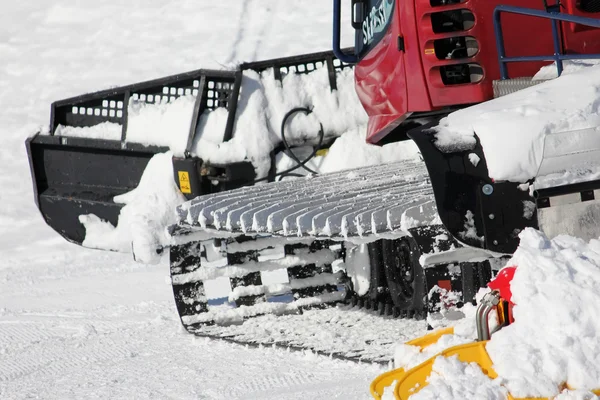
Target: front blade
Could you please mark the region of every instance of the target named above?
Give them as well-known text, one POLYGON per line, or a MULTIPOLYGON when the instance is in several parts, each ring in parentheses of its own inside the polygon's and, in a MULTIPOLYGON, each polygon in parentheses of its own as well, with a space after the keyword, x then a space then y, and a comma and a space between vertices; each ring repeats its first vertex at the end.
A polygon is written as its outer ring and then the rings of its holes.
POLYGON ((535 188, 540 189, 584 182, 597 179, 600 175, 600 131, 598 127, 573 131, 550 133, 545 136, 542 159, 536 178, 535 188))
POLYGON ((566 234, 588 240, 599 237, 600 231, 598 222, 600 220, 600 131, 597 127, 574 131, 553 133, 546 135, 544 145, 543 156, 534 186, 538 212, 538 221, 540 229, 549 237, 554 237, 561 234, 566 234))

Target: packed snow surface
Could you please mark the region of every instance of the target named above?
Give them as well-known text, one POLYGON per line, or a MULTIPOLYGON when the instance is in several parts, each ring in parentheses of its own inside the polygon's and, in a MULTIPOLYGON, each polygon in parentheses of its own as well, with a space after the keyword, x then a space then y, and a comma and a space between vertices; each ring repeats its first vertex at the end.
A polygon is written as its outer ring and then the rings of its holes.
MULTIPOLYGON (((551 135, 564 132, 595 128, 600 125, 600 67, 593 63, 581 64, 577 67, 567 68, 561 77, 496 99, 454 112, 439 123, 436 144, 443 149, 471 149, 475 144, 475 135, 478 136, 484 151, 490 177, 499 181, 507 180, 518 182, 524 182, 537 176, 545 154, 545 149, 556 147, 551 135)), ((588 148, 587 142, 578 142, 578 147, 583 151, 588 148)))

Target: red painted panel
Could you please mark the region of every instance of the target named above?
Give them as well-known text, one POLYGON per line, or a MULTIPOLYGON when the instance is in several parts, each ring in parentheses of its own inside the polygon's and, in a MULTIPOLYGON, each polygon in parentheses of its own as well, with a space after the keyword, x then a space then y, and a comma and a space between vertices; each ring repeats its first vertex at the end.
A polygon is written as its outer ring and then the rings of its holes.
POLYGON ((397 39, 400 29, 400 21, 398 17, 398 7, 396 7, 388 30, 381 40, 361 61, 355 69, 356 91, 369 117, 368 138, 369 143, 378 141, 370 136, 376 133, 378 137, 383 137, 394 126, 402 121, 408 110, 407 103, 406 78, 403 53, 397 50, 397 39))
MULTIPOLYGON (((416 4, 419 34, 425 76, 427 77, 429 91, 433 107, 478 103, 493 98, 492 81, 499 79, 499 66, 493 26, 493 12, 496 6, 500 4, 520 6, 541 9, 543 3, 538 0, 471 0, 450 6, 431 7, 429 0, 416 0, 416 4), (479 46, 479 52, 473 57, 455 60, 438 60, 435 54, 426 54, 426 49, 432 49, 434 40, 447 37, 466 36, 475 37, 479 46), (432 13, 453 9, 463 9, 471 11, 475 17, 475 22, 472 28, 466 31, 441 34, 433 33, 431 18, 432 13), (444 65, 458 64, 472 61, 482 66, 484 70, 484 78, 478 83, 446 86, 442 83, 439 68, 444 65)), ((517 15, 503 14, 502 21, 507 56, 553 54, 550 21, 517 15)), ((511 77, 524 76, 533 76, 544 63, 531 63, 509 63, 509 73, 511 77)))
MULTIPOLYGON (((371 143, 377 143, 412 112, 429 111, 449 106, 478 103, 493 98, 492 81, 500 78, 497 52, 493 26, 493 12, 496 6, 501 4, 542 9, 543 3, 539 0, 467 0, 463 3, 431 7, 430 0, 397 0, 392 22, 385 36, 357 66, 355 72, 357 93, 369 117, 368 135, 367 140, 371 143), (438 59, 433 50, 435 40, 461 36, 470 36, 476 39, 479 49, 478 53, 468 58, 445 60, 438 59), (467 9, 475 16, 475 24, 466 31, 447 33, 434 33, 432 25, 431 15, 441 11, 467 9), (440 67, 463 63, 477 63, 483 68, 484 76, 480 82, 456 85, 445 85, 441 80, 440 67), (405 51, 399 51, 397 45, 398 37, 404 37, 405 51)), ((541 55, 553 53, 553 46, 550 20, 503 13, 502 22, 505 46, 507 56, 541 55)), ((563 24, 563 42, 568 53, 600 53, 600 30, 574 27, 570 24, 563 24)), ((540 67, 550 62, 509 63, 508 68, 510 77, 533 76, 540 67)), ((587 15, 576 8, 577 0, 567 0, 567 12, 579 15, 587 15)))

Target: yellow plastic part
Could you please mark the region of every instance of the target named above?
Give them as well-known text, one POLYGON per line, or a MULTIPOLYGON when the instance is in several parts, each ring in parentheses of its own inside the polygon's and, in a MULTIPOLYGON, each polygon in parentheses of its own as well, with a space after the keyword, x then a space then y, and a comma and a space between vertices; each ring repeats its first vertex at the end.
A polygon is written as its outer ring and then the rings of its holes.
POLYGON ((421 337, 412 340, 405 343, 408 345, 419 347, 422 350, 431 345, 437 343, 441 336, 446 335, 450 335, 454 334, 454 327, 449 327, 447 328, 439 329, 421 337))
MULTIPOLYGON (((371 386, 371 393, 375 399, 380 400, 383 394, 385 387, 389 386, 395 381, 397 382, 394 391, 395 398, 398 400, 407 400, 411 395, 416 393, 428 384, 427 379, 431 373, 434 361, 438 356, 449 357, 457 356, 460 361, 467 363, 476 362, 481 368, 483 373, 493 379, 498 376, 492 366, 492 362, 486 350, 487 341, 480 341, 451 347, 441 352, 419 365, 407 371, 400 368, 383 374, 374 380, 371 386)), ((443 334, 452 333, 444 329, 406 343, 409 344, 415 343, 425 345, 422 349, 436 342, 443 334)), ((547 398, 516 398, 508 393, 507 400, 550 400, 547 398)), ((600 395, 600 389, 592 391, 595 395, 600 395)))
MULTIPOLYGON (((403 368, 399 368, 387 372, 377 377, 372 383, 370 387, 371 395, 377 400, 381 400, 386 387, 390 386, 393 382, 399 380, 400 377, 404 376, 405 372, 403 368)), ((454 327, 449 327, 435 331, 423 336, 407 342, 406 344, 419 347, 421 350, 437 342, 441 336, 454 333, 454 327)))

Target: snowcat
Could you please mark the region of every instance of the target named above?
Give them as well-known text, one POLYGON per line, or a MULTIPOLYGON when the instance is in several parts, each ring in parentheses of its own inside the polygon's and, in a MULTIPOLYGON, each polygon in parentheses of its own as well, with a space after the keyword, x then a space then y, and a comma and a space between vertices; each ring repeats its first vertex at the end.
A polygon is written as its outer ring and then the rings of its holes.
MULTIPOLYGON (((190 112, 179 148, 172 158, 174 182, 188 201, 177 208, 177 222, 168 227, 170 244, 157 246, 154 252, 168 251, 175 302, 183 324, 192 333, 246 343, 305 348, 346 358, 388 362, 389 356, 356 351, 340 353, 318 343, 306 344, 293 336, 293 329, 254 337, 244 326, 254 317, 266 315, 299 315, 304 310, 345 303, 386 316, 422 319, 440 309, 474 302, 476 292, 489 282, 495 271, 518 246, 518 233, 529 226, 551 235, 562 232, 585 238, 600 235, 592 222, 557 228, 556 219, 596 220, 600 184, 589 176, 559 185, 535 186, 541 177, 590 160, 590 149, 570 148, 559 155, 544 152, 544 170, 529 179, 497 179, 489 173, 491 148, 484 148, 477 131, 467 142, 440 143, 438 126, 454 113, 545 82, 531 78, 544 66, 554 62, 560 76, 564 60, 600 59, 599 4, 597 0, 566 0, 557 5, 535 0, 482 1, 478 0, 352 0, 351 21, 356 46, 341 50, 341 0, 334 0, 333 51, 243 64, 234 71, 199 70, 54 102, 49 129, 26 140, 37 205, 47 223, 67 240, 82 245, 87 235, 81 216, 92 215, 117 227, 123 205, 113 199, 136 188, 151 157, 170 150, 171 128, 153 143, 133 128, 142 108, 163 107, 191 98, 190 112), (295 104, 280 120, 264 122, 266 128, 281 127, 277 144, 265 149, 270 167, 257 168, 249 158, 217 163, 198 156, 199 136, 219 135, 221 148, 229 144, 246 129, 238 119, 258 79, 279 87, 295 77, 327 76, 330 94, 338 91, 343 75, 353 70, 356 94, 368 115, 367 142, 376 145, 412 140, 418 145, 422 158, 316 176, 307 162, 323 155, 336 139, 326 120, 316 121, 313 131, 288 139, 290 124, 302 114, 318 115, 318 105, 295 104), (220 303, 206 293, 207 283, 224 279, 229 292, 220 303), (223 117, 223 132, 208 132, 207 118, 218 114, 223 117), (296 165, 278 170, 276 160, 285 153, 296 165), (311 148, 304 158, 295 155, 294 150, 302 145, 311 148), (277 282, 273 276, 279 271, 286 275, 277 282), (303 170, 309 177, 293 177, 303 170)), ((557 150, 559 141, 546 138, 547 147, 557 150)), ((328 320, 329 330, 348 329, 328 320)))

